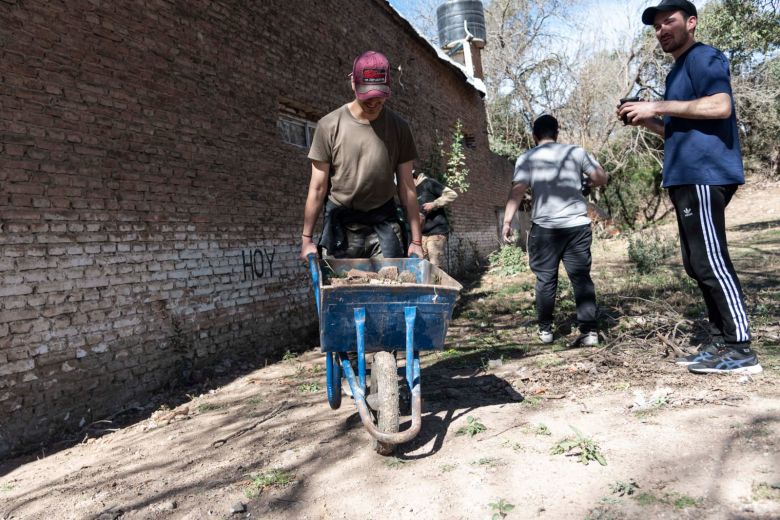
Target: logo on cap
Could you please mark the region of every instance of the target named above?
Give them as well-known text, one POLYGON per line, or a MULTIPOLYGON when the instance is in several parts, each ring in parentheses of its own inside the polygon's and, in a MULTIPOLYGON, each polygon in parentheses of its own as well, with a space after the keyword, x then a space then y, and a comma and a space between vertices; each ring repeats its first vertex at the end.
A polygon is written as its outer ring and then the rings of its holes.
POLYGON ((386 69, 364 69, 362 72, 362 84, 383 84, 387 82, 387 74, 386 69))

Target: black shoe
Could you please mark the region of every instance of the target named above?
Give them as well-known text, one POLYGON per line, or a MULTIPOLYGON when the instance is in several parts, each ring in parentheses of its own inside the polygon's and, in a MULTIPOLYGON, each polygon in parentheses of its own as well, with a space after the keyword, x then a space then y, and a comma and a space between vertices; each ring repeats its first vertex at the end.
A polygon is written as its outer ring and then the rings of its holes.
POLYGON ((762 368, 758 361, 757 356, 751 348, 733 348, 725 351, 709 360, 689 365, 688 370, 693 373, 724 373, 747 374, 757 374, 762 372, 762 368))
POLYGON ((675 358, 675 363, 679 365, 685 366, 712 360, 720 354, 724 352, 725 346, 720 343, 709 343, 700 346, 695 353, 687 356, 675 358))

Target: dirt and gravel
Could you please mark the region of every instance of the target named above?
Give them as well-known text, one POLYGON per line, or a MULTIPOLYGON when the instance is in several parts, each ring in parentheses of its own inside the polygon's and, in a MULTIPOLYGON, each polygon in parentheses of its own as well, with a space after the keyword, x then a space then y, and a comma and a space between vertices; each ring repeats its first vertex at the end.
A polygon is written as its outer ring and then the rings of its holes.
POLYGON ((780 519, 780 308, 780 185, 768 183, 740 191, 727 211, 732 254, 745 285, 754 333, 765 372, 752 376, 695 376, 669 362, 675 350, 687 348, 697 329, 677 288, 684 276, 676 258, 670 260, 672 287, 650 288, 629 272, 625 238, 598 241, 594 246, 594 276, 608 321, 599 347, 568 348, 565 322, 554 345, 540 345, 534 336, 530 273, 505 278, 487 273, 466 284, 444 351, 424 356, 422 373, 423 427, 417 438, 388 458, 376 454, 348 396, 339 410, 330 410, 324 392, 323 357, 314 345, 301 345, 301 353, 266 367, 246 370, 229 382, 198 395, 165 396, 139 407, 137 421, 117 428, 118 417, 94 425, 76 443, 0 463, 0 519, 7 519, 442 519, 636 519, 659 518, 720 519, 780 519))

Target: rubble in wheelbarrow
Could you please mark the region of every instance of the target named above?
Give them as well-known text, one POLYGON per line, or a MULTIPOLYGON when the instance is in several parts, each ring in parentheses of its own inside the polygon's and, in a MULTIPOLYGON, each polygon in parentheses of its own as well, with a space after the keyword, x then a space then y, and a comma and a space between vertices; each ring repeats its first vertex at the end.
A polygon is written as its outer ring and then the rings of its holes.
POLYGON ((329 280, 332 286, 358 285, 365 284, 397 285, 404 284, 413 284, 417 283, 415 274, 410 271, 400 271, 396 266, 387 266, 382 268, 377 272, 352 269, 343 274, 341 277, 331 276, 329 280))

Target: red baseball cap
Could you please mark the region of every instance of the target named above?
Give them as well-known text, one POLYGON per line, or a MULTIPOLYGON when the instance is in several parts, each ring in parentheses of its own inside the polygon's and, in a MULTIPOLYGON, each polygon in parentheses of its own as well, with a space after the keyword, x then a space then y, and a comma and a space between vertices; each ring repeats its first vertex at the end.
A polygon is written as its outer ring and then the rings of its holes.
POLYGON ((390 86, 390 65, 388 59, 381 53, 374 51, 367 51, 356 58, 353 64, 352 78, 354 82, 356 95, 359 100, 363 101, 378 97, 389 98, 391 93, 390 86))

